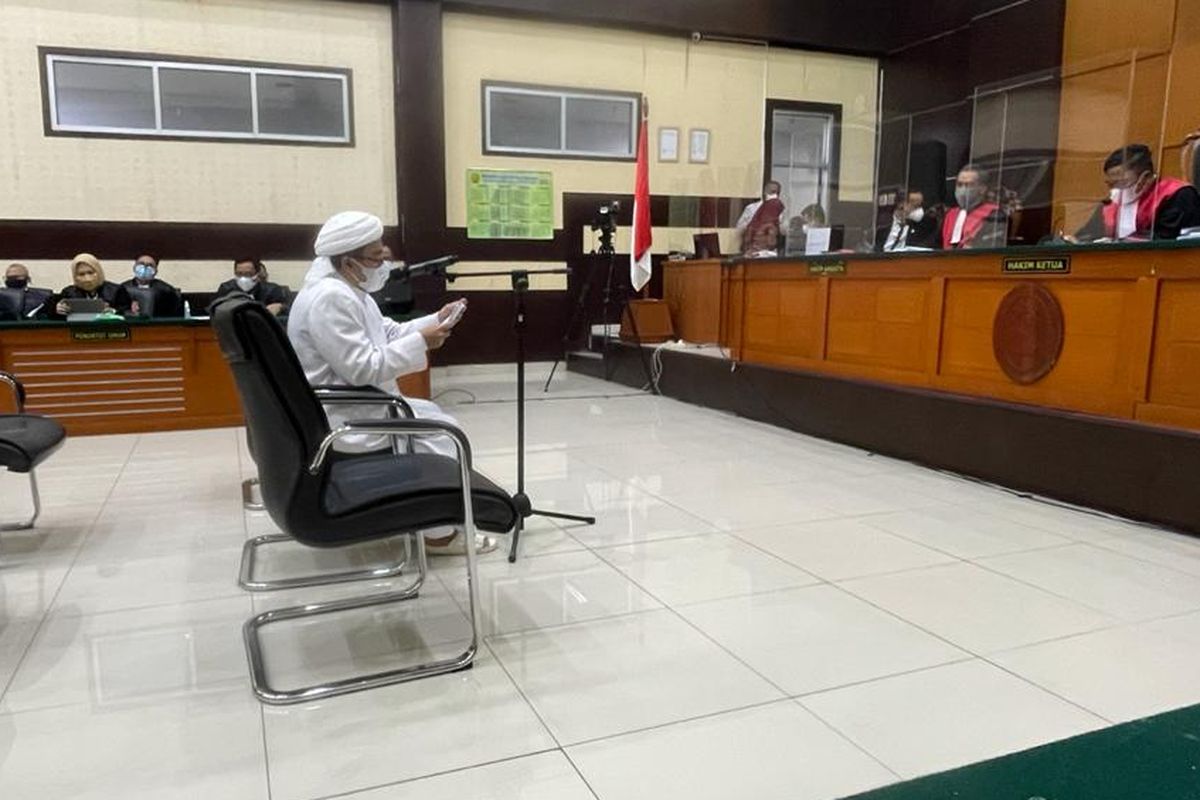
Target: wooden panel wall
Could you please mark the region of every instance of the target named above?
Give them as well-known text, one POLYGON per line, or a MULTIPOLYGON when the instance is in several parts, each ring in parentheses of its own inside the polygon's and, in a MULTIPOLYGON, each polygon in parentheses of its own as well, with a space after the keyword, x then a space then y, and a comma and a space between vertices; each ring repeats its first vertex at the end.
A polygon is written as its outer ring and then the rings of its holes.
POLYGON ((1005 275, 1002 252, 879 258, 849 258, 843 275, 810 274, 808 262, 740 262, 725 266, 722 292, 723 342, 735 360, 927 388, 1059 409, 1200 429, 1200 248, 1142 248, 1127 250, 1074 250, 1069 275, 1005 275), (1033 384, 1018 384, 1001 369, 994 354, 993 326, 1002 298, 1021 282, 1036 282, 1049 290, 1062 310, 1064 335, 1061 352, 1050 373, 1033 384))
POLYGON ((1200 4, 1192 0, 1146 0, 1134 4, 1123 0, 1068 0, 1064 33, 1058 161, 1055 176, 1055 221, 1069 232, 1081 227, 1105 193, 1101 168, 1107 153, 1134 141, 1152 146, 1161 173, 1180 175, 1180 146, 1186 133, 1200 126, 1200 39, 1200 4))

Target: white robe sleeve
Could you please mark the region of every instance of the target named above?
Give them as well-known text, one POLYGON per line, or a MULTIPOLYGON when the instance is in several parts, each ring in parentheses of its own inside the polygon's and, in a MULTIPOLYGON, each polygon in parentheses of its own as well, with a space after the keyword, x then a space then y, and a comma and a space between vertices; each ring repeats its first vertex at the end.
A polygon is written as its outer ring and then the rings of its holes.
POLYGON ((376 345, 366 327, 367 321, 360 303, 350 294, 330 293, 323 300, 320 324, 311 326, 309 332, 314 346, 325 363, 331 366, 340 378, 350 385, 379 385, 394 382, 399 376, 424 370, 428 365, 426 343, 415 326, 394 338, 389 337, 383 346, 376 345))
POLYGON ((415 334, 419 336, 419 331, 438 324, 438 314, 434 313, 418 318, 402 322, 398 322, 386 317, 383 320, 384 329, 389 343, 405 336, 415 334))

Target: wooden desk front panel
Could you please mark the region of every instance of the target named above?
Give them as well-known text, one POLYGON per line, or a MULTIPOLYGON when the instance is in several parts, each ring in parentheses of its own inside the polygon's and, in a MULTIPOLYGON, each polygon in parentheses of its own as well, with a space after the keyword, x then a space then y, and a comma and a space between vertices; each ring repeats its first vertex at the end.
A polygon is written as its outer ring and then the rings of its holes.
POLYGON ((717 343, 720 339, 721 309, 720 295, 721 291, 722 269, 720 261, 698 261, 694 262, 665 262, 663 275, 665 296, 671 316, 676 335, 688 342, 699 343, 717 343))
POLYGON ((242 416, 232 378, 209 328, 202 326, 146 326, 130 326, 129 340, 75 341, 67 327, 45 327, 5 330, 0 338, 0 366, 20 378, 27 391, 26 410, 52 417, 63 424, 69 434, 121 433, 241 425, 242 416))
POLYGON ((725 266, 722 287, 723 343, 735 360, 798 368, 1056 408, 1200 429, 1200 249, 1072 251, 1070 275, 1005 275, 1000 268, 1005 253, 985 253, 893 259, 850 259, 845 274, 810 274, 807 262, 741 262, 725 266), (1020 385, 1002 372, 993 349, 993 324, 1002 299, 1021 282, 1034 282, 1050 291, 1062 309, 1064 334, 1061 352, 1050 373, 1031 385, 1020 385))

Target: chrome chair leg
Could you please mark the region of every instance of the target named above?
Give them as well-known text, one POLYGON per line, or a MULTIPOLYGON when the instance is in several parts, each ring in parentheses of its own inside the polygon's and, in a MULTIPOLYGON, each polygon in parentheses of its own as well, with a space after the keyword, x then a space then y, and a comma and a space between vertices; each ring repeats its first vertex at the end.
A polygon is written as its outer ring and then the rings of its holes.
MULTIPOLYGON (((259 632, 267 625, 290 620, 302 619, 344 611, 381 606, 415 599, 427 572, 423 535, 416 533, 416 549, 419 575, 413 584, 401 590, 327 602, 312 603, 264 612, 248 620, 243 627, 243 637, 250 666, 252 687, 259 700, 270 705, 285 705, 312 701, 388 685, 462 670, 470 667, 478 648, 478 633, 474 611, 477 600, 474 596, 475 584, 471 581, 472 603, 472 636, 469 646, 461 653, 453 657, 292 689, 278 689, 271 686, 267 677, 259 632)), ((468 544, 468 559, 473 561, 473 547, 468 544)), ((470 525, 472 536, 475 526, 470 525)))
POLYGON ((265 510, 259 489, 260 483, 258 477, 245 479, 242 483, 243 506, 245 510, 258 511, 265 510))
POLYGON ((8 531, 25 530, 33 528, 41 512, 40 495, 37 485, 35 471, 31 468, 28 473, 32 500, 33 504, 33 514, 29 519, 22 522, 0 524, 0 531, 8 531))
MULTIPOLYGON (((405 557, 398 562, 368 568, 306 575, 268 580, 255 579, 254 575, 259 550, 266 546, 283 542, 294 542, 294 538, 286 534, 278 533, 257 536, 244 542, 238 581, 240 588, 255 592, 271 591, 336 584, 364 580, 383 580, 400 576, 411 562, 412 545, 408 540, 412 536, 405 536, 405 557)), ((423 581, 424 541, 418 543, 418 570, 423 581)))

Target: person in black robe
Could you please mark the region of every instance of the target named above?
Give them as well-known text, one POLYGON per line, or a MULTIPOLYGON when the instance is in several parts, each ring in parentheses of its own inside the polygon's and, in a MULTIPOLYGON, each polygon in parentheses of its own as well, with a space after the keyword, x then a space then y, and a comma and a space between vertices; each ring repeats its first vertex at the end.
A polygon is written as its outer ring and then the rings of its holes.
POLYGON ((133 266, 134 277, 121 283, 131 298, 131 310, 134 315, 158 318, 178 318, 183 316, 183 303, 180 291, 172 285, 158 278, 159 259, 152 254, 142 254, 136 259, 133 266))
POLYGON ((41 314, 49 308, 48 302, 53 295, 52 290, 48 289, 33 287, 29 285, 30 280, 28 268, 23 264, 13 263, 7 267, 5 274, 4 291, 15 295, 17 299, 15 306, 12 310, 14 316, 23 319, 33 318, 41 314))
POLYGON ((131 299, 125 288, 118 284, 106 280, 101 263, 93 254, 81 253, 72 260, 73 284, 65 287, 53 298, 52 317, 65 318, 70 312, 69 301, 75 299, 99 299, 104 301, 107 308, 122 314, 130 313, 131 299))
POLYGON ((291 294, 286 286, 273 283, 267 280, 266 266, 258 259, 246 257, 234 261, 234 278, 221 283, 217 289, 216 299, 237 292, 244 293, 265 306, 270 313, 278 316, 286 313, 290 304, 291 294))

